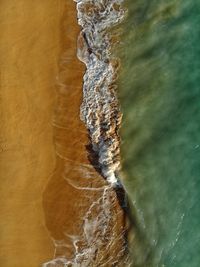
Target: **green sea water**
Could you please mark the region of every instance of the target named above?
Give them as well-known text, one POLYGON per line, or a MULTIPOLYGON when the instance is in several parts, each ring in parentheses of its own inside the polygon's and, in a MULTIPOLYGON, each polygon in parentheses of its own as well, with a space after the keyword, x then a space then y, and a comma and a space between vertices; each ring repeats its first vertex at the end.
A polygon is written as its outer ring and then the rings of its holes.
POLYGON ((200 0, 126 0, 128 12, 127 18, 124 24, 124 32, 122 48, 122 71, 119 89, 123 116, 123 123, 121 132, 122 138, 122 148, 123 168, 126 178, 124 183, 129 194, 133 215, 132 224, 134 234, 131 239, 131 249, 134 267, 200 267, 200 261, 200 0))

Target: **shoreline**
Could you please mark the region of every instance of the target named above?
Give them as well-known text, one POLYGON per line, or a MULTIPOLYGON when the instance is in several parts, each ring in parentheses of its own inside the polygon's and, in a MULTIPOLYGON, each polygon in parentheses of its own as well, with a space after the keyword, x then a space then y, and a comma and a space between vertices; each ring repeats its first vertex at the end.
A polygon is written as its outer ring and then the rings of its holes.
POLYGON ((65 45, 71 43, 70 48, 64 49, 59 74, 57 89, 57 101, 54 120, 54 138, 56 150, 56 168, 53 175, 50 179, 43 195, 43 201, 46 223, 48 229, 56 247, 54 259, 47 262, 42 266, 55 266, 52 264, 80 264, 84 262, 85 266, 98 265, 103 263, 104 261, 111 262, 113 255, 117 254, 116 258, 122 263, 125 263, 125 239, 124 235, 125 225, 124 211, 119 200, 114 188, 107 183, 98 167, 98 162, 96 155, 93 151, 87 128, 80 118, 80 108, 82 103, 83 93, 83 75, 86 69, 84 64, 77 58, 77 41, 81 30, 78 24, 77 19, 76 7, 74 2, 69 2, 67 10, 73 9, 70 13, 70 18, 66 13, 64 27, 67 31, 64 40, 65 45), (71 30, 72 24, 74 31, 71 30))
POLYGON ((76 3, 72 1, 59 0, 46 3, 28 3, 24 0, 18 6, 10 0, 1 3, 3 40, 1 47, 3 58, 2 66, 3 80, 1 87, 2 134, 1 170, 2 182, 1 203, 1 222, 0 229, 3 233, 0 239, 0 262, 4 267, 17 266, 26 267, 46 266, 50 267, 54 261, 63 264, 67 262, 74 264, 85 262, 86 266, 99 265, 105 262, 111 264, 114 260, 124 264, 127 259, 125 234, 126 228, 126 217, 115 190, 106 181, 98 169, 96 156, 92 149, 87 128, 80 119, 80 108, 83 96, 82 86, 85 67, 77 57, 77 40, 80 30, 77 20, 76 3))

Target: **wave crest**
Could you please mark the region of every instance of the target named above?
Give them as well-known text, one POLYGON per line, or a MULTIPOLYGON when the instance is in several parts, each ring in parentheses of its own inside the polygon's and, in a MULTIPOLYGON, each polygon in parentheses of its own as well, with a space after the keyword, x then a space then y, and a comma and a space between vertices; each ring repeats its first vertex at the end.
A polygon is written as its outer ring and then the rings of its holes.
POLYGON ((111 29, 122 21, 124 17, 125 11, 122 7, 123 0, 98 0, 94 1, 90 0, 76 0, 77 6, 78 22, 82 29, 78 39, 78 49, 77 53, 78 57, 86 66, 86 72, 84 76, 83 93, 83 101, 81 107, 81 118, 84 122, 89 132, 93 150, 96 153, 101 171, 106 180, 112 184, 117 184, 117 174, 120 168, 120 142, 119 131, 122 115, 120 111, 118 100, 116 93, 116 87, 115 83, 119 64, 119 60, 111 54, 113 46, 111 29))

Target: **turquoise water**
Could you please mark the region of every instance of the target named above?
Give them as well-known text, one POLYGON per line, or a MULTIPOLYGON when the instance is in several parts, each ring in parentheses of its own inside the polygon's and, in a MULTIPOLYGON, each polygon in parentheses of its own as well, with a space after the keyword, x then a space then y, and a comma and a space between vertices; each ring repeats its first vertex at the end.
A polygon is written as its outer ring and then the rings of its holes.
POLYGON ((131 241, 132 246, 133 266, 158 267, 200 267, 200 261, 200 0, 194 0, 162 0, 127 0, 127 7, 129 11, 127 19, 124 24, 124 34, 122 47, 123 55, 122 72, 120 86, 120 94, 123 113, 122 138, 122 148, 123 168, 126 178, 125 182, 132 204, 134 234, 131 241))

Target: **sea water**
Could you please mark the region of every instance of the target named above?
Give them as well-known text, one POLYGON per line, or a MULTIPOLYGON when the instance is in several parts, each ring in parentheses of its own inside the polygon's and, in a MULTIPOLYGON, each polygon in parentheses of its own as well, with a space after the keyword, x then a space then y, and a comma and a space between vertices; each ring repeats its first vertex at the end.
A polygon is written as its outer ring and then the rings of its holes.
POLYGON ((150 267, 200 267, 200 261, 200 0, 126 0, 127 16, 123 26, 124 30, 123 41, 121 45, 122 55, 122 63, 119 93, 123 113, 122 134, 122 147, 123 169, 125 176, 125 186, 128 192, 132 208, 132 223, 135 230, 130 239, 133 266, 150 267))

